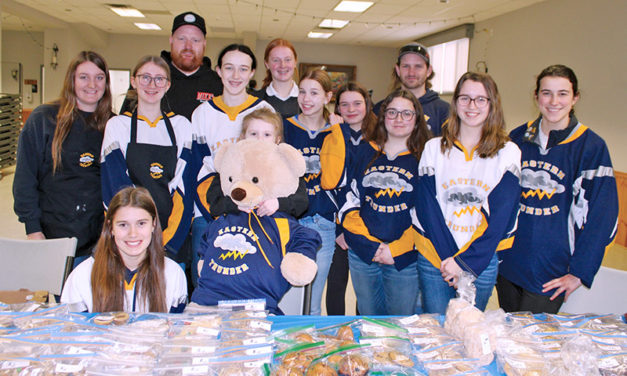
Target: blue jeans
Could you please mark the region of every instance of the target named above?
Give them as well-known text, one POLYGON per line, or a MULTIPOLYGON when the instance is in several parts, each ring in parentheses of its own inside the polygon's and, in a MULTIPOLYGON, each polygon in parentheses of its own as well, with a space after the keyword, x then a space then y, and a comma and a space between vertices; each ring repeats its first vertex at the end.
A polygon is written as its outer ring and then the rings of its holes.
POLYGON ((209 223, 204 217, 200 216, 195 218, 192 224, 192 258, 191 272, 192 284, 195 289, 198 284, 198 262, 200 259, 198 252, 200 249, 200 245, 202 237, 206 231, 209 225, 209 223))
POLYGON ((348 256, 350 273, 357 300, 360 315, 412 315, 416 311, 419 290, 416 264, 412 263, 399 272, 394 265, 387 265, 374 262, 369 264, 363 261, 353 250, 349 250, 348 256))
POLYGON ((317 231, 322 238, 322 244, 316 255, 316 262, 318 269, 316 276, 312 284, 311 303, 311 315, 321 315, 321 306, 322 296, 335 249, 335 223, 317 214, 313 216, 304 217, 299 220, 300 224, 317 231))
MULTIPOLYGON (((450 299, 456 298, 456 289, 449 286, 442 277, 440 270, 435 267, 423 256, 418 255, 417 265, 422 293, 422 307, 425 313, 434 313, 445 314, 450 299)), ((498 272, 498 259, 495 253, 486 269, 482 272, 474 282, 476 290, 475 306, 483 312, 493 291, 495 285, 498 272)))

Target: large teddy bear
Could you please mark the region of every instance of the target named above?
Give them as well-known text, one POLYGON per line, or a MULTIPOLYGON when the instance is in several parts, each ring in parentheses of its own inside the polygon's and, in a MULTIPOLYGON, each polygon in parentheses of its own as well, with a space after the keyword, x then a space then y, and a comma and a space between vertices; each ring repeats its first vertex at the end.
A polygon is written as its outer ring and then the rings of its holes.
POLYGON ((312 282, 318 269, 314 260, 321 241, 318 233, 301 225, 293 218, 278 212, 271 216, 257 217, 254 207, 263 200, 290 196, 298 189, 299 177, 305 173, 305 161, 300 152, 288 144, 279 144, 249 138, 233 144, 226 144, 217 151, 214 160, 215 169, 219 173, 222 191, 241 208, 250 208, 250 213, 245 211, 220 217, 211 223, 203 238, 200 249, 201 258, 199 283, 192 296, 192 302, 204 305, 214 305, 223 300, 254 299, 265 298, 267 308, 271 313, 280 314, 278 303, 291 286, 302 286, 312 282))

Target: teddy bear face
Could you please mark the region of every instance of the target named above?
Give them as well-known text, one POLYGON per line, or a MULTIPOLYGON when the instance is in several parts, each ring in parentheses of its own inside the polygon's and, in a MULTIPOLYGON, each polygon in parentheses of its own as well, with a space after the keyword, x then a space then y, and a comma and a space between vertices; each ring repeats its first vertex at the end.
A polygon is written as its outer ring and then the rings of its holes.
POLYGON ((243 140, 233 144, 228 144, 219 149, 214 162, 216 169, 220 174, 221 187, 225 195, 229 196, 238 206, 253 208, 262 201, 272 198, 286 197, 296 192, 298 185, 298 179, 304 172, 304 160, 301 154, 294 148, 286 144, 277 145, 271 142, 258 140, 243 140))

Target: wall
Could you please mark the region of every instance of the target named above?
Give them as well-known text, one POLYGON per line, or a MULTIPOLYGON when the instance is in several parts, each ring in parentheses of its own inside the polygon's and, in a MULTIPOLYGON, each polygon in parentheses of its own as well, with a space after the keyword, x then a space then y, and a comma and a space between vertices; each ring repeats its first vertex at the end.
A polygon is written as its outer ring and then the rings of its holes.
POLYGON ((624 102, 627 97, 627 75, 624 70, 627 65, 627 50, 623 47, 627 36, 624 20, 627 9, 627 2, 611 0, 550 0, 475 24, 476 37, 471 40, 469 68, 473 70, 477 61, 486 60, 489 72, 498 84, 503 101, 506 120, 510 129, 536 117, 538 113, 532 99, 536 75, 548 65, 560 63, 570 66, 578 75, 581 97, 575 108, 579 120, 589 126, 605 140, 609 147, 615 170, 627 171, 627 135, 620 109, 624 107, 624 102))
MULTIPOLYGON (((23 108, 28 109, 34 108, 40 104, 40 93, 41 89, 40 66, 44 60, 43 44, 44 37, 42 32, 31 32, 30 34, 22 32, 4 30, 2 33, 2 55, 6 60, 3 61, 3 74, 6 73, 4 68, 9 62, 22 64, 23 78, 22 83, 24 95, 23 108), (23 79, 34 79, 38 81, 38 93, 32 94, 29 101, 27 97, 27 91, 31 91, 31 85, 24 86, 23 79)), ((11 78, 3 77, 3 83, 7 85, 14 80, 11 78)), ((18 85, 15 83, 12 87, 18 85)))

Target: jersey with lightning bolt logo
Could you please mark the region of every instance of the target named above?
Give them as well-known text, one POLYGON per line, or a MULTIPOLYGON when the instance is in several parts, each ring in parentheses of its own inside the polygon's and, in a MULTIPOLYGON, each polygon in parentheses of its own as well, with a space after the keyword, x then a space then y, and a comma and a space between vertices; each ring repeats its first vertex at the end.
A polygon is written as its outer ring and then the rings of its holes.
MULTIPOLYGON (((409 210, 414 204, 414 195, 418 177, 417 171, 418 159, 406 150, 392 157, 384 152, 379 155, 377 145, 373 143, 365 143, 358 146, 354 158, 356 162, 349 177, 350 189, 346 194, 346 202, 342 207, 339 214, 343 225, 346 230, 345 237, 350 247, 364 262, 371 263, 377 248, 382 242, 390 243, 400 240, 406 231, 411 228, 411 219, 409 210)), ((413 250, 413 244, 404 242, 391 253, 399 270, 415 261, 417 255, 413 250)))
POLYGON ((494 257, 495 250, 510 248, 513 239, 520 196, 520 151, 514 143, 508 142, 492 157, 482 158, 475 150, 467 150, 457 140, 449 150, 442 151, 442 137, 428 140, 422 155, 419 171, 420 176, 414 222, 417 233, 416 240, 418 249, 434 267, 439 268, 443 260, 453 256, 462 269, 479 276, 494 257))
POLYGON ((221 300, 256 299, 266 298, 267 309, 274 313, 279 313, 277 306, 278 302, 290 286, 281 273, 281 263, 285 254, 289 252, 297 252, 314 260, 316 252, 321 242, 318 233, 301 225, 291 217, 278 213, 271 216, 257 217, 253 214, 241 213, 224 215, 211 223, 206 233, 200 249, 204 262, 196 288, 192 296, 192 301, 204 305, 215 305, 221 300))
POLYGON ((513 130, 510 135, 511 139, 518 144, 522 152, 522 161, 520 212, 516 237, 511 250, 498 254, 503 261, 499 266, 499 273, 508 280, 534 294, 549 296, 556 290, 543 291, 543 284, 554 279, 570 274, 579 278, 584 286, 590 287, 607 249, 616 235, 618 219, 618 198, 616 181, 608 148, 603 139, 571 115, 566 128, 543 133, 541 116, 513 130))

